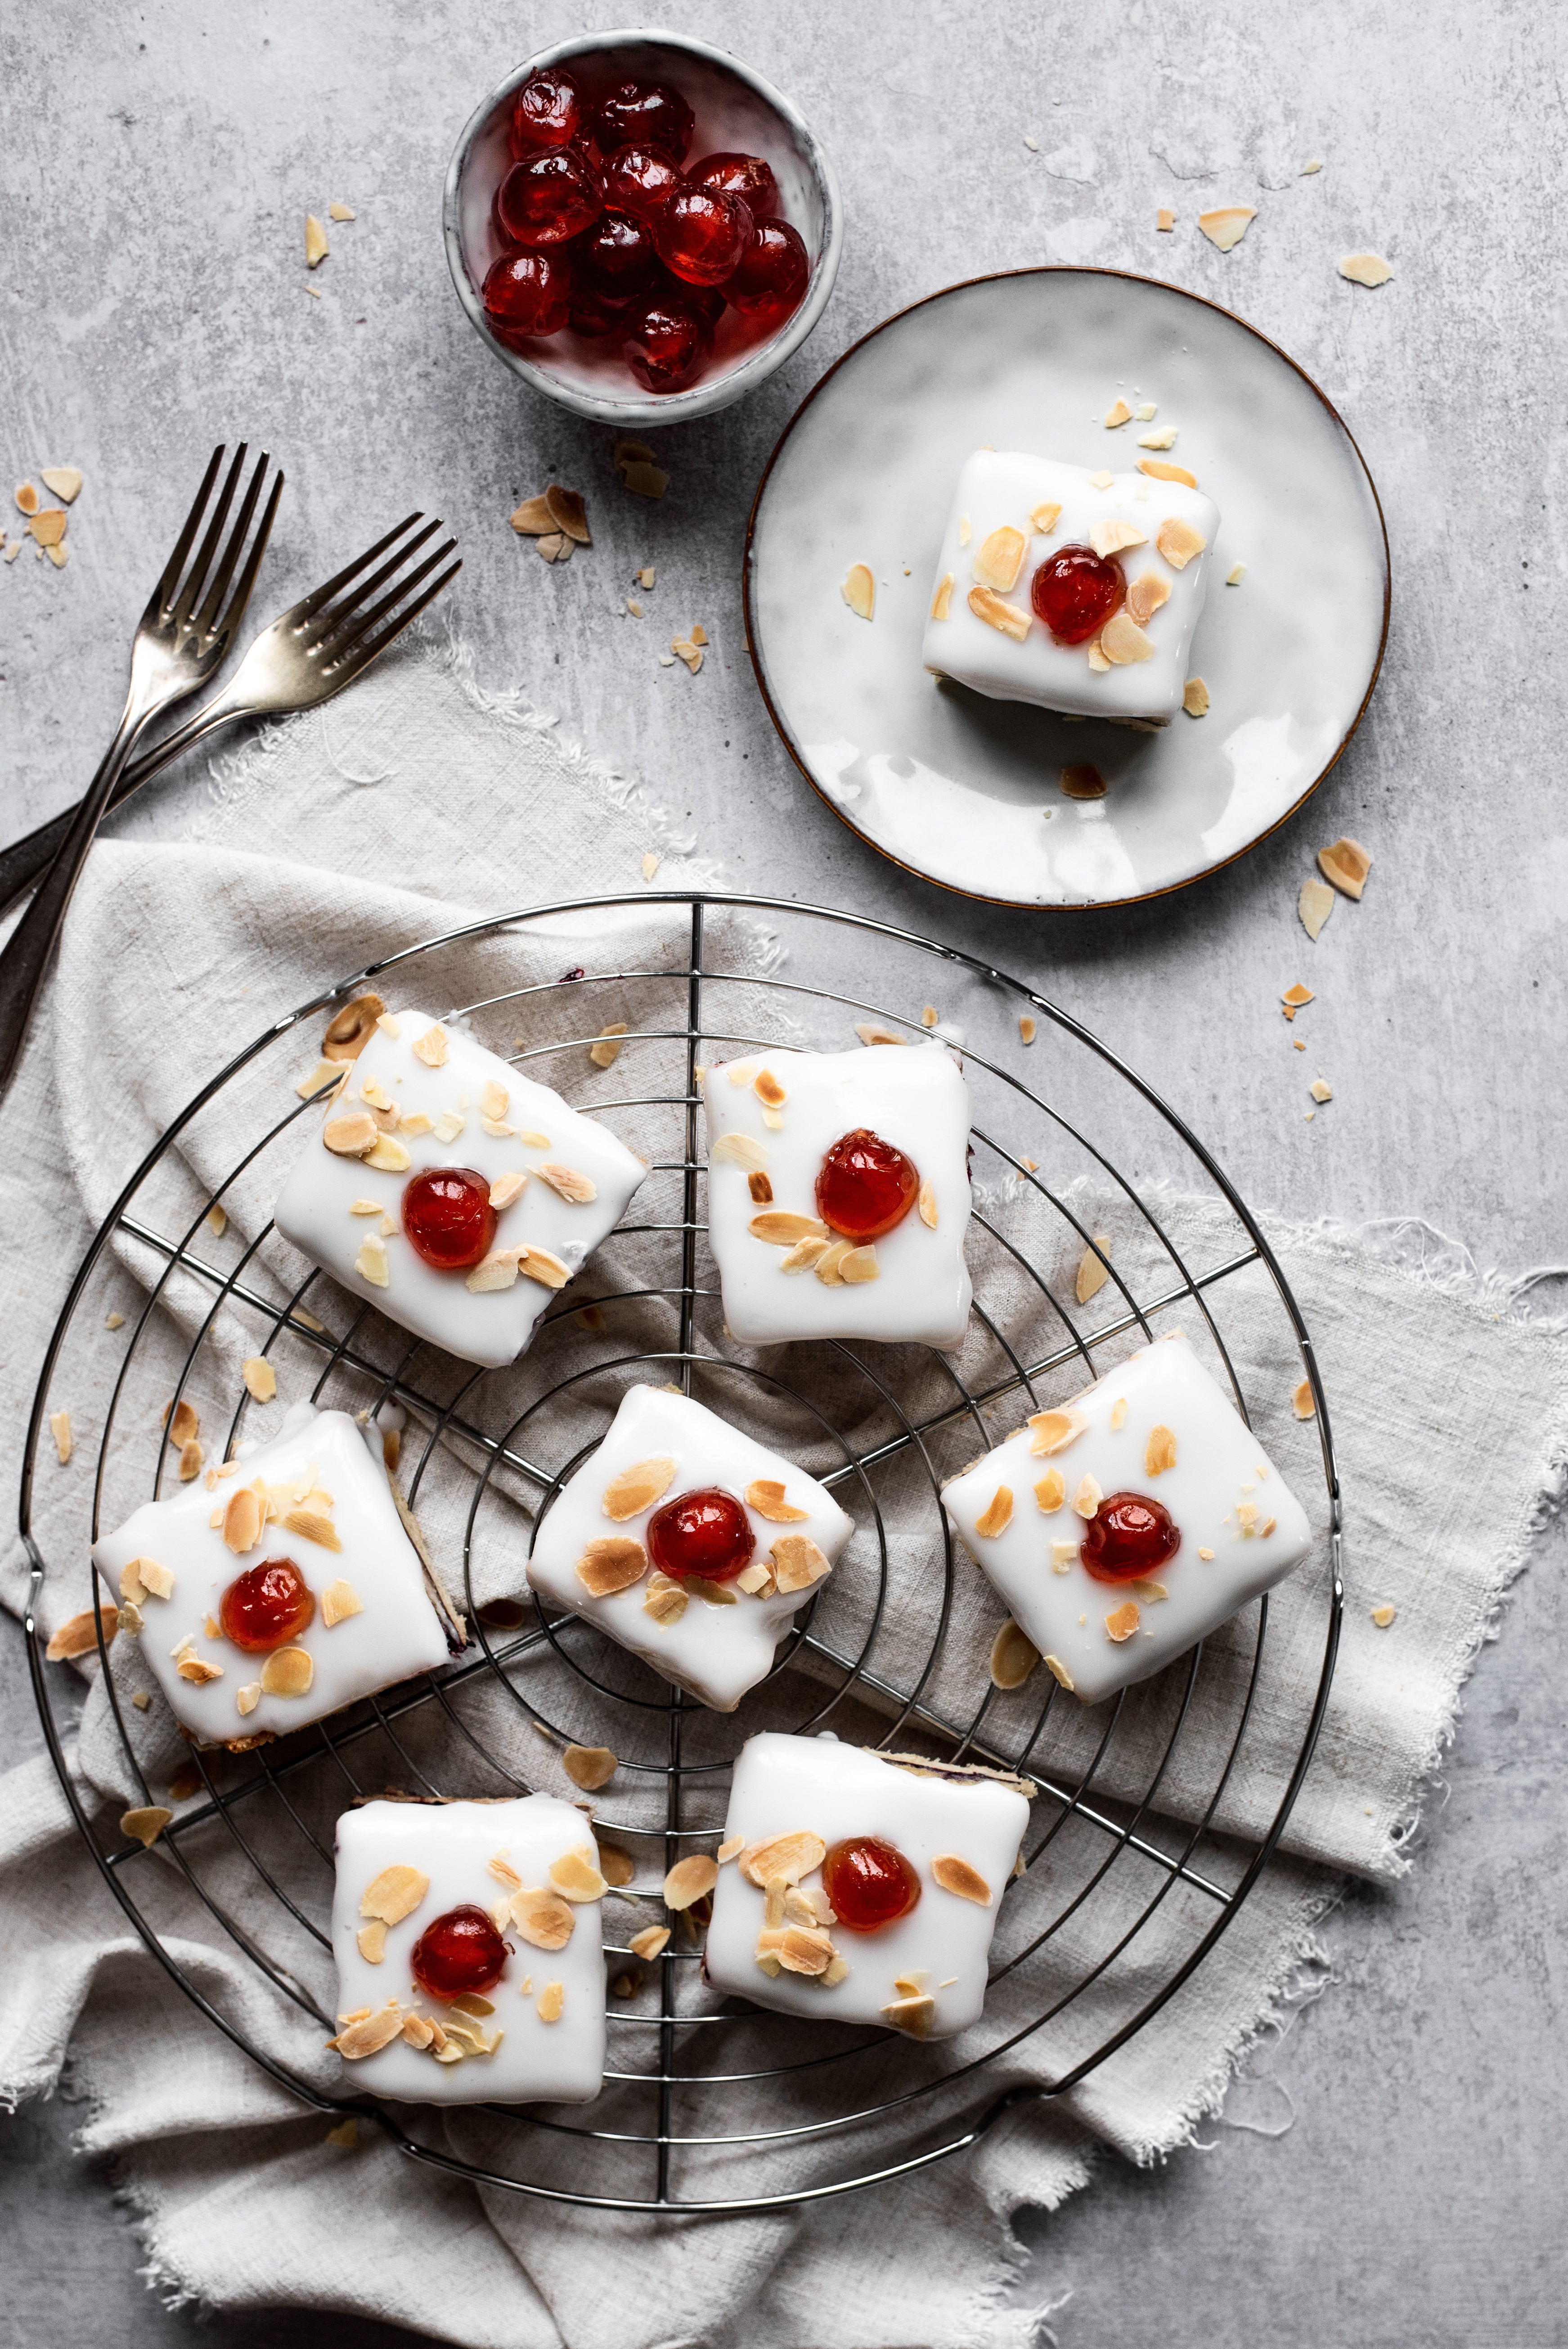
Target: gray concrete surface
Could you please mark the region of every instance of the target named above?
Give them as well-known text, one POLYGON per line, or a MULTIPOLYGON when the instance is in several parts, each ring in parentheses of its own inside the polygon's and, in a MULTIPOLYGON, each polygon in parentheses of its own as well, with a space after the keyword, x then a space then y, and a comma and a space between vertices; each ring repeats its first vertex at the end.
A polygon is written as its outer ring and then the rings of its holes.
MULTIPOLYGON (((529 49, 615 12, 542 5, 522 21, 449 0, 119 8, 24 0, 3 26, 6 283, 0 442, 15 480, 66 461, 88 474, 60 574, 26 554, 0 576, 6 835, 75 796, 117 714, 124 639, 211 441, 247 432, 284 461, 290 487, 259 603, 274 610, 413 503, 445 513, 465 543, 459 623, 487 684, 525 688, 574 735, 645 779, 741 884, 874 910, 985 952, 1045 986, 1161 1081, 1257 1204, 1344 1217, 1416 1213, 1514 1270, 1562 1255, 1561 939, 1568 910, 1568 833, 1555 791, 1568 688, 1565 663, 1561 202, 1563 20, 1501 0, 1437 0, 1418 20, 1389 5, 1179 0, 1107 10, 668 4, 664 21, 727 41, 797 97, 834 150, 849 212, 840 292, 812 342, 747 407, 665 438, 672 490, 656 508, 616 491, 606 435, 521 395, 474 339, 449 293, 438 231, 445 155, 477 97, 529 49), (791 407, 836 353, 894 306, 954 277, 1044 258, 1166 274, 1238 309, 1296 356, 1342 407, 1380 484, 1395 552, 1396 612, 1384 682, 1358 740, 1304 816, 1249 859, 1175 899, 1113 916, 1029 919, 961 904, 884 867, 805 791, 771 733, 744 657, 738 592, 741 531, 757 475, 791 407), (509 508, 555 471, 591 497, 595 548, 551 572, 505 526, 509 508), (1311 948, 1293 911, 1314 848, 1345 830, 1374 849, 1373 883, 1311 948), (336 196, 356 207, 308 296, 302 219, 336 196), (1223 258, 1196 237, 1194 213, 1227 200, 1259 207, 1246 242, 1223 258), (700 678, 656 667, 658 647, 700 617, 716 647, 700 678), (1276 998, 1298 976, 1317 989, 1306 1059, 1289 1050, 1276 998), (1370 245, 1395 264, 1393 284, 1368 295, 1335 274, 1338 254, 1370 245), (651 626, 615 617, 634 564, 658 564, 651 626), (1321 1066, 1336 1097, 1307 1124, 1304 1081, 1321 1066), (1174 238, 1155 236, 1158 202, 1182 215, 1174 238)), ((1353 1895, 1330 1929, 1341 1979, 1275 2053, 1263 2115, 1295 2120, 1274 2139, 1233 2127, 1153 2177, 1118 2171, 1030 2234, 1026 2301, 1055 2302, 1064 2349, 1385 2344, 1417 2349, 1563 2342, 1563 1886, 1561 1539, 1551 1537, 1477 1676, 1459 1744, 1408 1884, 1353 1895)), ((393 2342, 334 2317, 199 2321, 148 2297, 107 2180, 73 2164, 63 2100, 1 2127, 9 2252, 0 2343, 393 2342)), ((170 832, 207 786, 194 776, 129 821, 170 832)), ((4 1716, 10 1751, 33 1742, 25 1680, 11 1671, 4 1716)))

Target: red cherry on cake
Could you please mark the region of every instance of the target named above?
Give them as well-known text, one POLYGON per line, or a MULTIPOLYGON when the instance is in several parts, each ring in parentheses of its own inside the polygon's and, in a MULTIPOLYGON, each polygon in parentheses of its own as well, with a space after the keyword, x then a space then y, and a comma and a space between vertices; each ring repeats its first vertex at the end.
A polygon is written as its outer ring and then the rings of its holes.
POLYGON ((814 1187, 818 1214, 832 1231, 861 1245, 892 1231, 904 1219, 919 1195, 919 1171, 906 1154, 869 1130, 858 1129, 841 1137, 826 1154, 814 1187))
POLYGON ((778 206, 778 188, 773 171, 763 159, 741 152, 720 152, 689 168, 687 177, 690 183, 742 198, 758 221, 772 216, 778 206))
POLYGON ((605 301, 624 302, 652 290, 660 267, 652 234, 645 224, 629 213, 608 209, 573 252, 573 261, 580 281, 586 289, 605 301))
POLYGON ((713 1487, 686 1494, 657 1510, 647 1525, 647 1548, 654 1566, 672 1579, 694 1579, 719 1583, 732 1580, 750 1562, 756 1541, 747 1511, 739 1501, 721 1488, 713 1487))
POLYGON ((440 1270, 466 1270, 478 1264, 491 1249, 497 1226, 497 1215, 490 1201, 490 1185, 486 1177, 471 1167, 431 1168, 413 1177, 405 1187, 401 1206, 404 1231, 421 1259, 440 1270))
POLYGON ((892 1844, 879 1837, 862 1837, 841 1840, 829 1848, 822 1866, 823 1888, 840 1923, 851 1932, 873 1933, 909 1913, 921 1899, 921 1882, 911 1862, 892 1844))
POLYGON ((512 154, 518 158, 537 150, 566 148, 576 139, 583 122, 583 103, 580 88, 571 74, 559 67, 545 67, 529 78, 518 91, 513 102, 511 138, 512 154))
POLYGON ((288 1557, 265 1561, 237 1577, 223 1591, 219 1605, 220 1622, 224 1636, 245 1652, 265 1653, 299 1639, 315 1616, 315 1601, 298 1568, 288 1557))
POLYGON ((719 191, 686 186, 676 191, 662 206, 652 226, 659 255, 675 275, 698 286, 718 286, 734 274, 752 238, 755 225, 744 200, 719 191))
POLYGON ((415 1981, 430 1997, 447 2003, 463 1996, 487 1993, 500 1979, 511 1949, 489 1914, 475 1904, 462 1904, 436 1918, 426 1929, 410 1953, 410 1965, 415 1981))
POLYGON ((600 177, 605 203, 650 224, 667 200, 686 184, 678 166, 664 150, 654 146, 629 144, 616 148, 604 161, 600 177))
POLYGON ((555 246, 575 238, 600 215, 604 204, 592 171, 576 153, 564 150, 541 152, 513 165, 501 182, 494 201, 498 228, 514 243, 528 249, 555 246))
POLYGON ((514 253, 495 262, 485 277, 482 298, 489 324, 500 339, 512 342, 533 336, 551 336, 566 324, 573 295, 573 274, 571 262, 559 252, 514 253))
POLYGON ((1092 638, 1125 601, 1126 577, 1117 562, 1100 556, 1086 544, 1069 544, 1055 552, 1034 572, 1029 596, 1035 613, 1059 643, 1073 647, 1092 638))
POLYGON ((810 261, 803 242, 795 229, 780 220, 760 222, 735 273, 725 284, 726 299, 743 316, 773 326, 780 324, 798 308, 810 276, 810 261))
POLYGON ((692 109, 680 94, 664 83, 629 79, 614 87, 597 107, 593 127, 602 145, 607 150, 628 144, 661 146, 678 165, 689 151, 696 124, 692 109))
POLYGON ((1079 1547, 1083 1567, 1094 1579, 1110 1584, 1144 1578, 1156 1573, 1177 1553, 1181 1537, 1168 1510, 1152 1497, 1123 1490, 1102 1499, 1079 1547))
POLYGON ((639 308, 634 305, 623 344, 624 356, 632 373, 650 392, 661 393, 676 392, 687 383, 712 350, 712 326, 692 303, 677 295, 657 298, 639 308))

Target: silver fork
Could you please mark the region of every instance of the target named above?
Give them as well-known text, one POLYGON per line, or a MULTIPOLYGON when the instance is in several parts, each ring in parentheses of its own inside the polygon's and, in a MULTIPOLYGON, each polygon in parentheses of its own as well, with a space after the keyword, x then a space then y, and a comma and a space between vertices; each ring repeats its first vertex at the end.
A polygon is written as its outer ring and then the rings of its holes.
MULTIPOLYGON (((449 537, 407 575, 395 576, 442 525, 438 519, 407 537, 426 517, 417 512, 273 623, 250 647, 234 676, 212 699, 166 739, 127 766, 113 789, 109 804, 117 806, 182 753, 216 730, 245 718, 290 714, 322 704, 359 677, 451 581, 462 566, 452 561, 412 603, 405 602, 456 548, 449 537), (396 552, 366 578, 360 576, 399 542, 396 552)), ((76 812, 67 810, 0 853, 0 910, 4 910, 46 870, 70 830, 76 812)))
POLYGON ((130 682, 119 728, 88 792, 70 818, 61 846, 27 911, 0 955, 0 1092, 9 1083, 57 937, 105 808, 136 742, 154 717, 205 683, 224 659, 246 606, 269 536, 284 480, 278 472, 248 556, 240 564, 270 460, 263 453, 228 538, 224 531, 248 450, 240 444, 190 573, 184 569, 226 450, 216 448, 177 543, 138 626, 132 646, 130 682))

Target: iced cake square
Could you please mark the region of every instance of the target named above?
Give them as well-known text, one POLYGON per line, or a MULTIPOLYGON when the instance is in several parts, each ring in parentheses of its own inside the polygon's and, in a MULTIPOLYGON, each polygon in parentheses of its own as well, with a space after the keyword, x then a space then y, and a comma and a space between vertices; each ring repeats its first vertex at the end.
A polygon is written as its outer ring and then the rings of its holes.
POLYGON ((727 1712, 772 1669, 776 1648, 810 1592, 829 1572, 852 1531, 852 1521, 823 1486, 802 1470, 689 1397, 640 1384, 628 1391, 603 1443, 567 1483, 537 1531, 528 1572, 535 1594, 583 1618, 715 1711, 727 1712))
POLYGON ((939 556, 921 656, 926 667, 992 698, 1028 702, 1068 715, 1163 726, 1181 709, 1220 523, 1218 509, 1182 469, 1149 460, 1134 472, 1097 471, 1027 453, 977 450, 961 470, 939 556))
POLYGON ((996 1916, 1024 1838, 1032 1788, 1028 1783, 971 1768, 882 1755, 822 1736, 808 1737, 766 1733, 748 1740, 735 1767, 707 1950, 706 1971, 715 1988, 799 2017, 888 2025, 917 2038, 947 2038, 981 2018, 996 1916))
POLYGON ((597 2095, 603 2082, 605 2040, 605 1984, 597 1852, 583 1816, 565 1801, 538 1794, 511 1801, 428 1804, 377 1800, 338 1819, 332 1939, 338 1976, 336 2049, 352 2085, 385 2097, 425 2103, 583 2103, 597 2095))
POLYGON ((1308 1553, 1313 1539, 1305 1513, 1231 1402, 1179 1333, 1145 1347, 1063 1408, 1039 1413, 944 1489, 943 1501, 951 1525, 1062 1686, 1091 1705, 1158 1671, 1290 1572, 1308 1553))
POLYGON ((524 1350, 551 1300, 614 1227, 648 1170, 612 1133, 457 1030, 416 1010, 385 1014, 324 1112, 318 1133, 296 1162, 273 1212, 282 1235, 352 1293, 415 1334, 469 1361, 493 1368, 511 1363, 524 1350))
POLYGON ((278 1436, 159 1500, 145 1503, 93 1547, 93 1562, 120 1599, 119 1629, 139 1630, 145 1661, 181 1723, 200 1744, 233 1744, 286 1733, 447 1661, 449 1644, 379 1458, 380 1429, 363 1430, 343 1411, 319 1411, 307 1402, 292 1407, 278 1436))
POLYGON ((970 1213, 968 1096, 961 1068, 944 1044, 932 1042, 903 1049, 883 1044, 834 1054, 779 1050, 707 1068, 703 1083, 708 1142, 708 1229, 721 1279, 726 1326, 735 1339, 750 1345, 826 1338, 920 1342, 952 1350, 963 1341, 973 1296, 963 1247, 970 1213))

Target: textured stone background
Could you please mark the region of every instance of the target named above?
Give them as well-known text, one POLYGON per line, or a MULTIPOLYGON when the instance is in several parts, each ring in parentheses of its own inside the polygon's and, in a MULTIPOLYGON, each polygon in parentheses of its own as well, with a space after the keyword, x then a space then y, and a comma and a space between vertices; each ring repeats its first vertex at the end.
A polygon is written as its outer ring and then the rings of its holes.
MULTIPOLYGON (((520 19, 446 0, 120 6, 24 0, 5 25, 4 460, 15 479, 67 460, 87 472, 63 574, 25 554, 0 576, 6 835, 74 797, 117 716, 125 640, 211 442, 245 432, 281 457, 290 482, 257 608, 276 610, 413 504, 443 513, 464 542, 459 625, 488 684, 524 688, 573 735, 646 781, 738 884, 871 910, 984 952, 1044 986, 1160 1082, 1257 1205, 1344 1217, 1421 1216, 1509 1270, 1553 1261, 1563 1208, 1560 943, 1568 909, 1568 833, 1555 799, 1564 696, 1562 18, 1502 0, 1428 6, 1179 0, 1107 10, 669 4, 665 21, 728 43, 797 97, 836 155, 850 219, 840 290, 811 343, 748 406, 664 438, 671 492, 655 507, 617 491, 605 435, 521 394, 472 336, 450 293, 438 228, 448 150, 477 98, 530 49, 615 14, 544 5, 520 19), (744 656, 738 591, 741 532, 756 478, 791 408, 832 357, 890 310, 954 277, 1047 258, 1160 273, 1233 306, 1287 347, 1341 405, 1380 485, 1394 549, 1396 612, 1383 684, 1357 742, 1306 813, 1259 853, 1176 899, 1111 916, 1038 919, 967 906, 883 866, 805 790, 772 735, 744 656), (595 548, 552 572, 506 529, 507 511, 553 472, 589 493, 595 548), (1347 830, 1377 857, 1364 905, 1341 905, 1315 949, 1295 925, 1295 894, 1315 847, 1347 830), (306 296, 302 217, 337 196, 357 209, 306 296), (1259 206, 1245 243, 1222 257, 1197 237, 1192 216, 1224 200, 1259 206), (655 665, 667 636, 700 617, 716 647, 699 679, 655 665), (1306 1057, 1290 1052, 1276 998, 1298 976, 1316 988, 1306 1057), (1376 295, 1338 279, 1336 256, 1370 245, 1398 274, 1376 295), (657 563, 649 623, 617 617, 632 567, 657 563), (1336 1098, 1308 1124, 1304 1086, 1321 1067, 1336 1098), (1173 239, 1152 227, 1164 202, 1182 216, 1173 239)), ((1354 1895, 1330 1928, 1342 1984, 1308 2013, 1208 2144, 1151 2176, 1117 2170, 1030 2236, 1025 2301, 1051 2303, 1065 2349, 1222 2349, 1562 2344, 1564 1861, 1562 1541, 1550 1538, 1481 1669, 1409 1883, 1354 1895)), ((72 2162, 63 2101, 0 2130, 9 2258, 0 2343, 384 2344, 405 2338, 332 2318, 169 2315, 136 2282, 137 2246, 102 2178, 72 2162)), ((166 785, 133 823, 172 832, 208 786, 201 773, 166 785)), ((35 1743, 14 1637, 6 1641, 11 1751, 35 1743)), ((497 876, 496 905, 527 895, 526 874, 497 876)))

